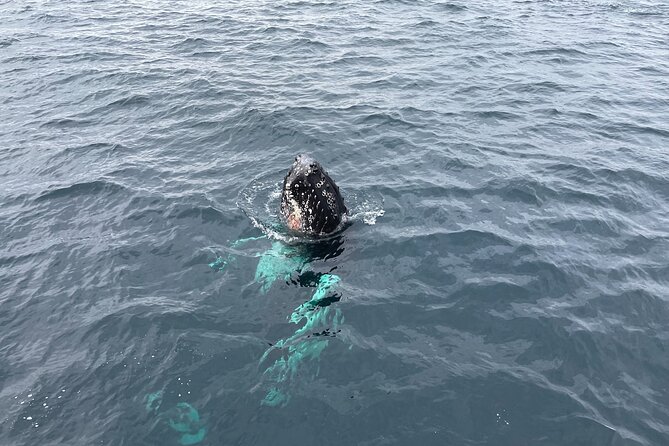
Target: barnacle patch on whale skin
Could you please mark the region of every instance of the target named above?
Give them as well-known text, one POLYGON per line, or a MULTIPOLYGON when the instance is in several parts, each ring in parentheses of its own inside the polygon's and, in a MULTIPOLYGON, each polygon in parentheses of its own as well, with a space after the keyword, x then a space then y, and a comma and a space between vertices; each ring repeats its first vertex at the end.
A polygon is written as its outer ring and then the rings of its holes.
POLYGON ((288 204, 284 212, 284 217, 286 220, 287 226, 292 230, 298 231, 302 229, 303 218, 302 217, 302 210, 297 201, 293 197, 292 193, 289 193, 287 199, 288 204))

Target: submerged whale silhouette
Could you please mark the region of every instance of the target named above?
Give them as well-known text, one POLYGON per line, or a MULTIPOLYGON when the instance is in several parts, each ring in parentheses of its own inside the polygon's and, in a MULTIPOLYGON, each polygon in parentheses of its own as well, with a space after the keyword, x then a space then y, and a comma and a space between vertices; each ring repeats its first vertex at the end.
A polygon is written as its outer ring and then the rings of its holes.
POLYGON ((296 158, 283 183, 281 202, 281 213, 288 227, 294 231, 310 235, 325 235, 336 231, 344 220, 347 210, 339 189, 334 181, 317 161, 308 155, 300 154, 296 158))

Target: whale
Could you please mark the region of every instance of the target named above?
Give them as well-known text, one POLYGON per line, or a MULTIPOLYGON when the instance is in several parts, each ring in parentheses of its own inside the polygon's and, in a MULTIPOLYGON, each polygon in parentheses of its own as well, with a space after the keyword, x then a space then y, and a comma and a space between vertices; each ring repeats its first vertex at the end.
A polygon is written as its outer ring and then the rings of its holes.
POLYGON ((339 229, 345 220, 348 211, 339 188, 321 164, 308 154, 300 154, 295 157, 294 161, 283 182, 281 197, 280 213, 286 225, 291 231, 312 236, 320 236, 334 233, 339 229))

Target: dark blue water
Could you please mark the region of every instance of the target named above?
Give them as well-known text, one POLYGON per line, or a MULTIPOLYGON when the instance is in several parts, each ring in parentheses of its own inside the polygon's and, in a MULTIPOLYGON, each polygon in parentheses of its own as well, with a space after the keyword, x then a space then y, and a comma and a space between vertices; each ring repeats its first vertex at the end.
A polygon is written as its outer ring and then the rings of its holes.
POLYGON ((242 1, 210 2, 157 0, 149 2, 11 1, 0 4, 0 444, 5 445, 603 445, 668 445, 669 436, 669 7, 666 2, 542 1, 242 1), (279 181, 300 151, 313 154, 337 181, 351 210, 351 223, 339 236, 319 244, 290 240, 272 228, 279 181))

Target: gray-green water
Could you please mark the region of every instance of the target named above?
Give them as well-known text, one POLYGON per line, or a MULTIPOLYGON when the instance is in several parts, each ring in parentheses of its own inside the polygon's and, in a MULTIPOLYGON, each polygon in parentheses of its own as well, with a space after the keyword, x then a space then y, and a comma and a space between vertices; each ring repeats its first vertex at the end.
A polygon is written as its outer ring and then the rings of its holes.
POLYGON ((664 2, 542 1, 245 1, 207 2, 159 1, 56 2, 11 1, 0 4, 0 445, 588 445, 669 445, 669 123, 669 6, 664 2), (287 244, 284 238, 256 238, 273 223, 278 202, 276 186, 298 152, 312 153, 338 182, 354 217, 341 236, 320 244, 287 244))

